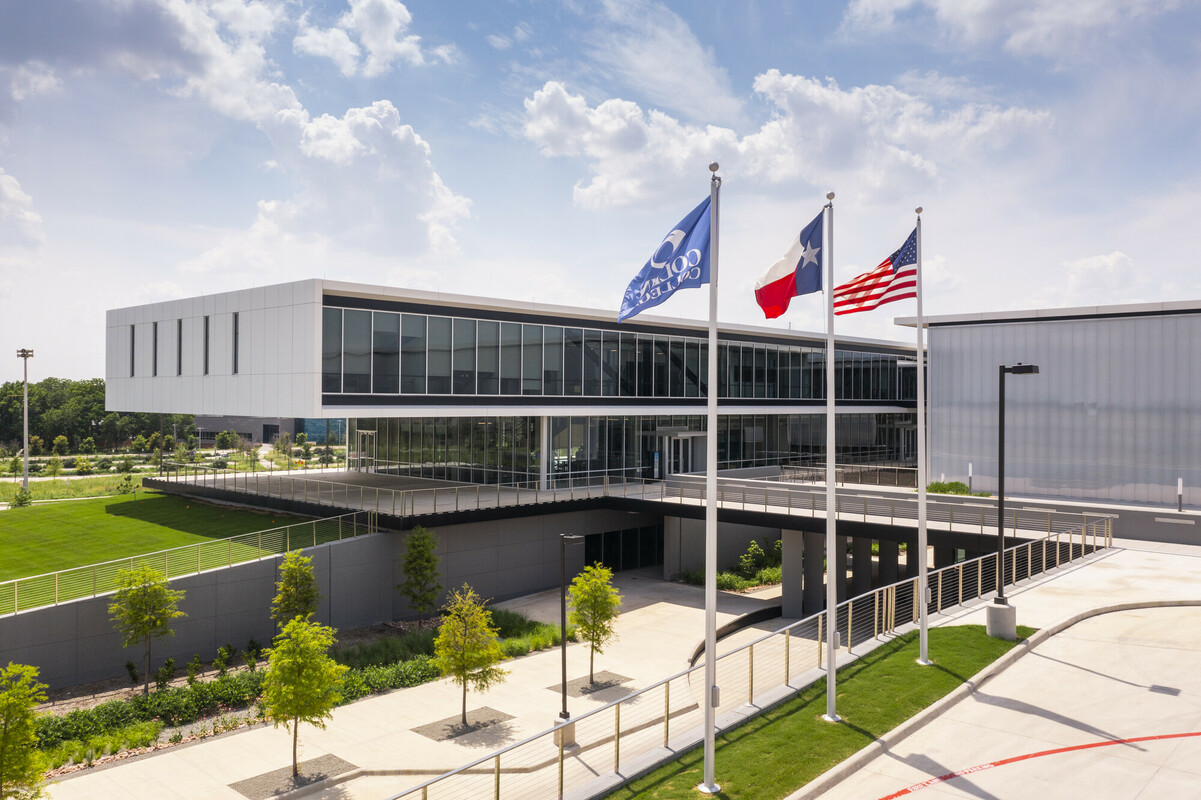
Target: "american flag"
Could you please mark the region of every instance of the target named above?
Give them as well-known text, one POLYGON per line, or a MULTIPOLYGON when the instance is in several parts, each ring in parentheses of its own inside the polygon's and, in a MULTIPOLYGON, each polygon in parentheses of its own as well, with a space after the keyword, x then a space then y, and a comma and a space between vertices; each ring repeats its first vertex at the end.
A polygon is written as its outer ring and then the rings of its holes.
POLYGON ((916 297, 917 262, 916 249, 916 227, 903 246, 873 270, 835 288, 833 292, 834 313, 838 315, 872 310, 883 304, 899 300, 916 297))

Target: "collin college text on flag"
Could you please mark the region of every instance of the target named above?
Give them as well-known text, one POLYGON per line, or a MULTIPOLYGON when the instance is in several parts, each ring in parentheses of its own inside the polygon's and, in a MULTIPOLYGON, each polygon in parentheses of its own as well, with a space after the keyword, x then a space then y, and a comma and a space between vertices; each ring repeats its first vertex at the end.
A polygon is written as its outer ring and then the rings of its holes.
POLYGON ((822 228, 823 214, 819 213, 793 240, 787 252, 761 275, 755 286, 755 296, 767 319, 780 317, 788 308, 791 298, 822 290, 820 251, 822 247, 822 228))
POLYGON ((621 322, 647 309, 661 304, 679 289, 698 287, 709 282, 710 201, 708 196, 666 236, 642 269, 629 284, 624 294, 618 318, 621 322))
POLYGON ((916 297, 917 230, 915 229, 902 246, 871 272, 865 273, 835 288, 833 292, 834 313, 838 315, 872 310, 883 304, 903 299, 916 297))

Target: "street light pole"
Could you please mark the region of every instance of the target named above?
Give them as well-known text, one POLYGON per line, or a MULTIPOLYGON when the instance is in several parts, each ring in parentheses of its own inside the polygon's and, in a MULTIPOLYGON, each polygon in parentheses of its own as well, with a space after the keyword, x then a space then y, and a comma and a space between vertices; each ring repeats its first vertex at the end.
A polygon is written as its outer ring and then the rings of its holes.
POLYGON ((581 541, 584 537, 580 535, 568 534, 561 534, 560 538, 561 546, 561 649, 562 675, 562 709, 559 716, 564 722, 570 719, 567 703, 567 615, 566 590, 567 586, 566 547, 568 541, 574 542, 581 541))
POLYGON ((29 471, 29 435, 28 412, 29 403, 28 398, 28 359, 34 356, 34 349, 17 349, 18 357, 22 358, 24 367, 23 392, 23 489, 28 491, 29 471))
POLYGON ((998 433, 997 540, 997 593, 993 604, 989 609, 986 625, 989 635, 1012 640, 1016 638, 1016 616, 1014 610, 1009 605, 1004 593, 1005 580, 1004 509, 1005 439, 1005 374, 1026 375, 1039 373, 1039 366, 1031 364, 1023 364, 1019 363, 1013 366, 999 365, 999 377, 998 410, 999 414, 998 433))

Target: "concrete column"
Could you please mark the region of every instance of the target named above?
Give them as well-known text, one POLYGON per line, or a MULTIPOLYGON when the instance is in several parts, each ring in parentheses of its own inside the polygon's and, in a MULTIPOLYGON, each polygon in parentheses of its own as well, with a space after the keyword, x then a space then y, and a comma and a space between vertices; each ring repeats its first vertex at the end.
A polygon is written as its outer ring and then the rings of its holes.
POLYGON ((848 566, 847 551, 847 541, 848 537, 842 536, 836 536, 836 557, 834 574, 836 582, 837 599, 840 604, 847 599, 847 582, 846 575, 848 566))
POLYGON ((825 607, 824 570, 824 534, 807 532, 803 536, 803 617, 822 611, 825 607))
POLYGON ((852 540, 853 554, 852 567, 853 571, 851 595, 855 597, 868 592, 872 589, 873 565, 871 549, 872 539, 858 537, 852 540))
POLYGON ((540 416, 539 470, 539 490, 546 491, 549 487, 549 482, 551 451, 551 433, 550 416, 540 416))
POLYGON ((877 586, 885 586, 895 583, 899 580, 898 566, 899 546, 897 541, 880 540, 879 542, 877 586))
POLYGON ((781 530, 782 546, 782 617, 796 619, 805 617, 804 584, 804 568, 803 555, 805 551, 804 542, 805 534, 797 531, 781 530))
MULTIPOLYGON (((919 556, 916 540, 906 541, 907 546, 906 557, 906 565, 905 576, 908 580, 919 576, 919 556)), ((922 553, 920 557, 926 557, 922 553)))

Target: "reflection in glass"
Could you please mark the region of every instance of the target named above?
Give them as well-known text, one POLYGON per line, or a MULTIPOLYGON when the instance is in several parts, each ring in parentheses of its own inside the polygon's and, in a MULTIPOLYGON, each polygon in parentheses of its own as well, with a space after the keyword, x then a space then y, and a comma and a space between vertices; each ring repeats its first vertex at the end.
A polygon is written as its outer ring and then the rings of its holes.
MULTIPOLYGON (((342 310, 338 308, 323 308, 322 347, 322 392, 341 393, 342 369, 342 310)), ((176 327, 182 330, 182 323, 176 327)))
POLYGON ((396 394, 399 389, 399 363, 400 359, 399 340, 399 315, 394 313, 375 312, 373 318, 372 391, 376 393, 396 394))
POLYGON ((458 394, 474 394, 476 390, 475 357, 476 322, 473 320, 456 318, 453 323, 453 393, 458 394))
POLYGON ((345 310, 344 315, 343 340, 344 364, 343 393, 369 393, 371 389, 371 311, 345 310))
POLYGON ((452 319, 443 317, 428 317, 427 369, 428 394, 451 394, 451 363, 452 319))
POLYGON ((426 390, 426 319, 425 315, 403 314, 401 324, 401 392, 409 394, 424 394, 426 390))

